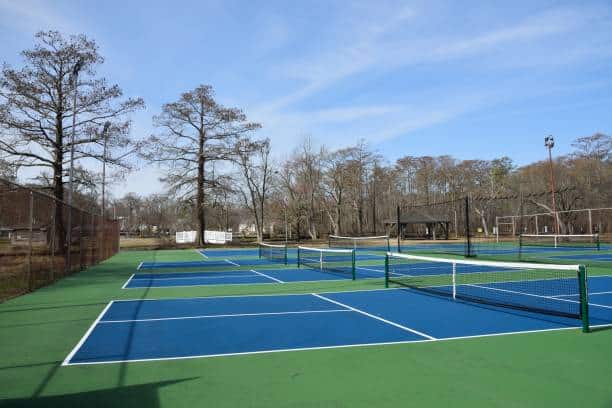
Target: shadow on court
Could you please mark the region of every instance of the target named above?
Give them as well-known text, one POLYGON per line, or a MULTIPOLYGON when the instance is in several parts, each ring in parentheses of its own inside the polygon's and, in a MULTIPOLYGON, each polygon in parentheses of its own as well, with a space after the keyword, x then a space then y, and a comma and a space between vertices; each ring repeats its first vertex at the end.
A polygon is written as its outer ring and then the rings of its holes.
POLYGON ((148 384, 121 387, 91 391, 60 395, 17 399, 10 399, 0 400, 0 406, 8 408, 19 407, 37 408, 72 407, 118 407, 123 406, 156 407, 160 407, 159 390, 164 387, 196 379, 199 377, 192 377, 178 380, 157 382, 148 384))

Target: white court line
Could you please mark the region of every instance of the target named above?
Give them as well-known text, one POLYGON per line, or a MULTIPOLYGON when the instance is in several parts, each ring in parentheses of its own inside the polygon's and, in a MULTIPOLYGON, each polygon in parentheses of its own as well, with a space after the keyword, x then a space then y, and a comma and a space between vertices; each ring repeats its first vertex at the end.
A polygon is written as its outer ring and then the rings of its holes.
POLYGON ((250 271, 263 277, 270 279, 279 283, 285 283, 285 282, 276 278, 272 277, 268 275, 257 271, 253 269, 250 270, 250 271))
MULTIPOLYGON (((286 293, 264 293, 248 295, 229 295, 207 296, 199 296, 191 297, 188 299, 209 299, 222 298, 245 297, 278 296, 296 296, 305 295, 308 293, 300 292, 290 292, 286 293)), ((406 290, 406 287, 394 287, 386 288, 382 287, 377 289, 366 289, 346 290, 342 290, 334 292, 321 292, 330 294, 339 293, 375 292, 379 291, 400 290, 406 290)), ((133 299, 114 299, 115 302, 155 301, 160 300, 169 300, 168 298, 154 299, 147 299, 135 298, 133 299)), ((309 282, 347 282, 347 279, 322 279, 324 280, 312 281, 307 281, 285 282, 287 284, 309 282)), ((255 284, 249 283, 240 283, 234 284, 231 286, 244 285, 268 285, 271 283, 264 282, 255 284)), ((589 279, 600 278, 610 278, 612 275, 594 275, 589 277, 589 279)), ((505 281, 496 283, 509 283, 516 282, 518 281, 505 281)), ((174 287, 192 287, 196 285, 191 285, 189 286, 171 286, 174 287)), ((438 285, 441 287, 449 285, 438 285)), ((373 279, 380 279, 378 278, 370 278, 373 279)))
MULTIPOLYGON (((566 302, 577 303, 581 302, 566 299, 554 298, 551 296, 546 296, 534 294, 526 292, 520 292, 511 290, 492 287, 477 285, 479 284, 461 284, 458 286, 465 286, 476 287, 484 289, 503 292, 515 294, 528 296, 542 298, 552 300, 557 300, 566 302)), ((493 282, 496 283, 498 282, 493 282)))
POLYGON ((122 287, 121 289, 126 289, 126 288, 131 280, 134 278, 135 274, 132 274, 130 277, 125 283, 122 287))
POLYGON ((436 338, 416 330, 407 327, 380 317, 369 313, 326 297, 312 292, 312 295, 321 299, 335 304, 346 308, 366 316, 383 322, 390 325, 401 329, 426 338, 430 340, 436 340, 436 338))
MULTIPOLYGON (((363 270, 375 272, 382 274, 381 278, 384 278, 385 271, 383 269, 382 271, 374 269, 363 267, 356 267, 356 269, 361 270, 363 270)), ((414 275, 403 274, 395 272, 390 272, 390 275, 400 276, 407 277, 411 277, 414 275)), ((423 276, 428 276, 426 275, 425 275, 423 276)))
POLYGON ((174 320, 206 319, 215 318, 244 317, 247 316, 260 316, 285 315, 319 313, 344 312, 352 312, 351 310, 345 309, 331 309, 327 310, 310 310, 300 311, 278 312, 245 313, 230 314, 208 315, 187 316, 179 317, 156 318, 144 319, 118 320, 104 320, 99 322, 99 324, 128 323, 137 322, 167 321, 174 320))
MULTIPOLYGON (((293 351, 299 351, 370 346, 415 343, 430 342, 434 340, 420 340, 393 342, 386 342, 346 345, 277 350, 268 350, 251 352, 229 353, 209 355, 201 355, 178 357, 125 360, 93 362, 69 363, 70 360, 89 336, 95 326, 111 305, 114 302, 175 300, 183 298, 171 298, 167 299, 127 299, 111 301, 99 315, 87 332, 63 362, 61 366, 75 365, 109 364, 127 362, 154 361, 182 359, 218 357, 227 356, 257 354, 293 351)), ((573 326, 569 327, 524 331, 496 333, 480 335, 436 339, 436 341, 443 341, 507 335, 522 334, 577 329, 581 326, 573 326)), ((302 293, 290 293, 284 294, 236 295, 228 295, 204 297, 195 297, 195 299, 226 298, 240 297, 285 296, 302 296, 307 295, 302 293)), ((350 291, 326 292, 327 293, 349 293, 400 290, 402 288, 383 288, 379 289, 363 289, 350 291)), ((591 325, 591 328, 606 327, 612 326, 609 324, 603 324, 599 325, 591 325)), ((610 277, 611 275, 597 275, 589 278, 610 277)))
MULTIPOLYGON (((217 298, 254 297, 288 296, 306 296, 311 294, 307 292, 301 293, 275 293, 271 294, 267 293, 261 294, 250 294, 246 295, 242 294, 231 295, 201 296, 189 297, 189 299, 213 299, 217 298)), ((343 293, 371 292, 380 291, 384 291, 405 290, 405 287, 394 287, 386 288, 383 287, 375 289, 361 289, 349 291, 325 292, 321 292, 326 294, 343 293)), ((144 299, 140 298, 126 299, 115 299, 114 302, 123 302, 146 301, 154 301, 181 300, 186 298, 162 298, 144 299)), ((315 281, 317 282, 350 282, 346 279, 339 279, 335 280, 315 281)), ((269 285, 273 283, 266 282, 264 283, 258 283, 264 285, 269 285)), ((296 283, 303 283, 302 280, 296 283)), ((294 282, 285 282, 289 284, 294 282)), ((314 281, 307 281, 310 282, 316 282, 314 281)), ((237 284, 230 286, 236 286, 237 284)))
MULTIPOLYGON (((570 299, 556 298, 548 296, 537 295, 525 292, 520 292, 502 289, 471 284, 465 284, 465 286, 470 286, 499 291, 511 293, 516 294, 523 295, 560 301, 574 303, 580 303, 580 301, 572 300, 570 299)), ((605 305, 589 302, 589 306, 592 306, 612 309, 612 306, 605 305)))
POLYGON ((604 305, 590 302, 588 303, 589 307, 591 306, 603 308, 610 309, 612 309, 612 306, 608 305, 604 305))
POLYGON ((215 272, 215 276, 184 276, 156 278, 151 276, 147 277, 135 277, 134 280, 150 280, 154 281, 163 280, 176 280, 199 279, 216 279, 238 277, 248 277, 253 276, 252 271, 244 270, 246 271, 221 272, 215 272), (232 275, 228 274, 232 272, 232 275))
MULTIPOLYGON (((150 289, 162 289, 185 288, 209 287, 226 286, 231 286, 258 285, 277 285, 277 283, 272 281, 266 281, 264 282, 258 282, 236 283, 225 283, 203 284, 205 283, 190 285, 174 285, 168 286, 156 284, 152 284, 144 286, 138 286, 126 287, 125 290, 150 289)), ((140 299, 143 300, 176 300, 182 298, 163 298, 161 299, 140 299)), ((198 297, 191 297, 188 299, 197 299, 198 297)), ((251 277, 256 278, 256 275, 249 276, 244 277, 251 277)), ((123 301, 121 300, 114 300, 117 301, 123 301)), ((201 298, 207 298, 205 297, 199 297, 201 298)))
MULTIPOLYGON (((81 365, 110 364, 132 362, 139 362, 179 360, 201 358, 208 358, 238 356, 277 353, 283 352, 304 351, 352 348, 361 347, 372 347, 390 345, 399 345, 417 343, 429 343, 443 341, 448 341, 491 337, 507 335, 516 335, 565 330, 577 330, 581 326, 569 327, 514 332, 496 333, 480 335, 457 337, 435 339, 411 340, 371 343, 364 343, 341 345, 282 349, 244 352, 199 355, 172 357, 125 360, 109 361, 83 362, 65 364, 74 366, 81 365)), ((605 325, 596 325, 590 327, 594 328, 611 326, 607 324, 605 325)))
MULTIPOLYGON (((589 297, 590 296, 593 295, 612 294, 612 291, 604 291, 602 292, 588 292, 589 297)), ((577 293, 575 294, 562 295, 558 295, 550 296, 554 298, 561 297, 572 297, 579 296, 579 294, 577 293)))
POLYGON ((369 271, 380 273, 384 274, 386 272, 383 270, 379 270, 370 268, 362 267, 357 266, 356 269, 364 270, 369 271))
POLYGON ((241 265, 232 261, 228 259, 224 259, 224 261, 235 266, 241 266, 241 265))
POLYGON ((64 366, 68 365, 70 360, 82 346, 88 338, 101 319, 107 311, 110 308, 114 301, 110 301, 101 312, 94 321, 80 340, 70 352, 67 356, 63 361, 61 365, 64 366))
POLYGON ((210 258, 203 252, 205 250, 201 249, 195 249, 196 252, 206 259, 210 258))
POLYGON ((136 270, 140 270, 144 262, 145 261, 141 262, 140 262, 136 269, 136 270))

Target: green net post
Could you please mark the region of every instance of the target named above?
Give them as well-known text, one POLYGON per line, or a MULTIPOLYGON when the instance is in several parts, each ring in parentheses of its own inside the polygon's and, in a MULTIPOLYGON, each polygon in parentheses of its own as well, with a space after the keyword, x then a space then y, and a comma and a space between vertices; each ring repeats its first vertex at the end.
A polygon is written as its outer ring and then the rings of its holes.
POLYGON ((258 254, 260 260, 262 257, 262 248, 259 244, 258 249, 258 254))
POLYGON ((600 249, 600 238, 598 233, 596 236, 596 246, 598 252, 600 249))
POLYGON ((356 256, 355 254, 356 252, 353 248, 352 255, 352 280, 355 280, 356 278, 356 256))
POLYGON ((464 196, 464 200, 465 232, 464 230, 465 238, 465 250, 464 257, 470 257, 475 255, 473 252, 471 239, 470 224, 470 213, 469 196, 464 196))
POLYGON ((288 263, 288 248, 286 244, 284 246, 284 264, 287 265, 288 263))
POLYGON ((580 300, 580 306, 582 325, 582 331, 587 334, 590 330, 589 323, 588 296, 587 295, 587 277, 586 266, 580 265, 578 273, 579 284, 580 300))
POLYGON ((385 288, 388 288, 389 286, 389 256, 387 253, 385 256, 385 288))
POLYGON ((300 256, 301 252, 299 247, 298 245, 297 252, 297 267, 300 268, 300 256))
POLYGON ((401 219, 400 206, 398 205, 396 209, 397 214, 396 215, 397 236, 397 253, 401 252, 401 240, 400 225, 401 219))

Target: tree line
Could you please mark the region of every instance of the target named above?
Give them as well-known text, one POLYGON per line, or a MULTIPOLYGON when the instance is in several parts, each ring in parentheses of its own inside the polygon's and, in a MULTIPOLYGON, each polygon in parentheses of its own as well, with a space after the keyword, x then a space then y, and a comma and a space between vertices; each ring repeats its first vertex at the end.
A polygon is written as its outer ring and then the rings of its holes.
MULTIPOLYGON (((82 35, 67 37, 56 31, 38 32, 34 48, 22 52, 24 63, 20 69, 4 64, 0 77, 0 177, 15 179, 19 169, 33 167, 44 169, 35 181, 37 187, 49 190, 57 199, 64 200, 70 177, 75 195, 75 204, 95 209, 103 214, 121 217, 126 230, 152 233, 152 225, 158 231, 196 229, 201 245, 205 229, 236 229, 241 224, 253 225, 257 239, 288 233, 293 238, 319 239, 330 233, 338 235, 384 234, 397 206, 426 206, 471 195, 493 197, 550 191, 548 162, 542 161, 519 167, 508 156, 490 160, 460 160, 450 156, 405 156, 391 163, 364 141, 336 150, 314 145, 307 136, 285 161, 273 160, 270 140, 260 135, 262 125, 249 120, 240 108, 222 106, 210 85, 199 85, 162 106, 159 114, 153 117, 154 133, 144 138, 132 135, 130 115, 144 107, 143 99, 125 97, 120 87, 98 76, 96 70, 104 61, 95 42, 82 35), (151 163, 163 169, 167 193, 141 197, 132 193, 109 202, 105 197, 106 184, 122 179, 140 163, 151 163)), ((601 133, 575 139, 572 153, 555 159, 553 169, 558 191, 558 210, 609 206, 612 188, 611 137, 601 133)), ((549 194, 532 202, 543 211, 552 212, 549 194)))

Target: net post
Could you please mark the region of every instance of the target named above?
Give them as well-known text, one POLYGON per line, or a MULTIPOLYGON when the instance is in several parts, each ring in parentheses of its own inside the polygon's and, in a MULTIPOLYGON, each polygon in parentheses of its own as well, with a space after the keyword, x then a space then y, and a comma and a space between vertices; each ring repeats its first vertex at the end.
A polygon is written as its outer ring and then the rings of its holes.
POLYGON ((578 272, 579 287, 580 297, 580 314, 582 322, 582 330, 584 334, 590 332, 589 319, 588 301, 587 284, 587 273, 585 265, 580 265, 578 272))
POLYGON ((469 206, 469 197, 465 195, 464 199, 465 219, 465 237, 466 241, 465 256, 469 257, 473 255, 472 252, 470 232, 469 206))
POLYGON ((496 243, 499 243, 499 218, 497 215, 495 218, 495 222, 496 226, 495 228, 496 234, 496 243))
POLYGON ((288 263, 288 247, 286 243, 284 245, 284 264, 287 265, 288 263))
POLYGON ((400 225, 400 219, 401 221, 400 212, 400 207, 401 206, 397 205, 396 212, 397 212, 396 216, 397 216, 396 220, 397 234, 397 252, 401 254, 401 244, 400 225))
POLYGON ((388 288, 389 286, 389 253, 386 253, 385 256, 385 288, 388 288))
POLYGON ((263 258, 262 257, 262 247, 259 243, 258 246, 258 251, 259 259, 263 258))
POLYGON ((456 300, 456 262, 453 262, 452 265, 452 294, 453 300, 456 300))
POLYGON ((301 250, 299 246, 298 245, 297 252, 297 267, 300 268, 300 266, 301 250))
POLYGON ((27 267, 27 271, 28 291, 33 291, 34 287, 34 283, 32 267, 33 247, 33 235, 34 213, 34 198, 33 191, 29 191, 29 199, 28 232, 28 244, 27 267))
MULTIPOLYGON (((523 236, 522 238, 523 230, 524 206, 524 198, 522 188, 519 193, 519 215, 518 222, 519 220, 518 231, 518 242, 519 246, 518 251, 518 259, 520 262, 523 258, 523 236)), ((513 218, 513 234, 516 235, 517 226, 513 218)), ((537 226, 536 227, 536 233, 538 233, 537 226)))
POLYGON ((596 250, 599 251, 600 249, 600 238, 599 234, 595 234, 596 242, 596 250))
POLYGON ((356 251, 355 248, 352 252, 352 261, 351 259, 352 265, 352 280, 355 280, 356 278, 356 251))

